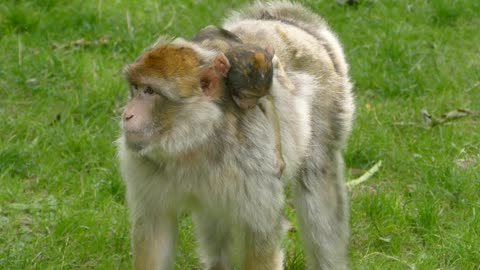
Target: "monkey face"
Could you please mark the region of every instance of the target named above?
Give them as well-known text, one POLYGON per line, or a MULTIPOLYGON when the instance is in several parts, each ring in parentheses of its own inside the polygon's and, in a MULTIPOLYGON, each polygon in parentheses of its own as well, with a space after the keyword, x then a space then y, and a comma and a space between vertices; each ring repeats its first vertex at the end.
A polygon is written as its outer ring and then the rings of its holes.
POLYGON ((135 149, 142 149, 164 134, 167 130, 171 129, 172 119, 171 114, 175 112, 176 107, 174 102, 168 100, 168 98, 158 92, 154 91, 151 86, 131 86, 131 98, 122 115, 122 126, 128 145, 135 149))
POLYGON ((131 97, 122 116, 122 127, 127 146, 145 155, 173 155, 184 154, 198 146, 212 134, 214 129, 220 121, 221 111, 215 98, 223 92, 222 79, 229 67, 228 61, 223 54, 216 57, 211 57, 209 64, 205 65, 198 52, 191 48, 170 43, 158 45, 142 54, 136 61, 125 68, 125 75, 130 86, 131 97))

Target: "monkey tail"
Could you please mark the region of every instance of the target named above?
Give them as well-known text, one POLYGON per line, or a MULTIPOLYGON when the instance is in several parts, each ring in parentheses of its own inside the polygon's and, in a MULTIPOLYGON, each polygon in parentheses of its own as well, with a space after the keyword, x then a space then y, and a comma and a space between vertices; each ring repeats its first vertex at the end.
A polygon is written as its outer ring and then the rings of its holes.
POLYGON ((333 63, 336 71, 341 77, 348 77, 348 66, 345 60, 344 53, 336 35, 330 30, 328 25, 324 19, 310 10, 299 4, 283 0, 264 2, 258 1, 250 5, 239 11, 233 11, 224 23, 228 24, 246 20, 264 20, 277 21, 296 26, 314 37, 321 42, 328 52, 333 63))

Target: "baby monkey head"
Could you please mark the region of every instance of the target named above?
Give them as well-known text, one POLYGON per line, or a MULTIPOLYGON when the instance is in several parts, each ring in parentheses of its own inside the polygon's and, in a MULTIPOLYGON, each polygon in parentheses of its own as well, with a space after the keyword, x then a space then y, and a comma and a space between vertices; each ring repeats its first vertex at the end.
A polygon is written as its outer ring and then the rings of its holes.
POLYGON ((174 155, 190 151, 209 137, 221 118, 221 111, 214 101, 223 95, 224 88, 223 81, 231 65, 224 54, 206 50, 182 39, 169 40, 161 38, 154 46, 146 50, 132 63, 125 66, 124 73, 130 88, 130 99, 122 115, 122 128, 127 145, 132 149, 144 154, 152 152, 161 152, 165 155, 174 155))
POLYGON ((266 49, 258 46, 247 44, 243 44, 233 47, 225 53, 231 64, 231 66, 226 81, 226 86, 230 90, 234 100, 240 108, 245 109, 254 107, 257 103, 258 99, 268 94, 272 85, 273 75, 273 66, 272 61, 274 54, 273 48, 269 45, 266 49))

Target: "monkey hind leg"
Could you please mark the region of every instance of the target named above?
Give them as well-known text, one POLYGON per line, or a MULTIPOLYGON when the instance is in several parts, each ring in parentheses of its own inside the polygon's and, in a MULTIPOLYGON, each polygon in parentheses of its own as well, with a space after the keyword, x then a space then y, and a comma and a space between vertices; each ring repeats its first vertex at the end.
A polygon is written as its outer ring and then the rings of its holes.
POLYGON ((194 224, 199 246, 199 253, 202 264, 206 270, 229 270, 233 269, 231 262, 229 250, 231 241, 231 232, 229 226, 223 223, 221 219, 210 216, 212 215, 196 213, 193 216, 194 224))
POLYGON ((315 270, 338 269, 348 269, 347 262, 347 245, 349 233, 348 224, 349 218, 347 196, 343 180, 343 161, 339 150, 332 151, 329 153, 321 152, 322 150, 316 149, 310 159, 305 162, 299 181, 296 186, 295 201, 301 236, 307 261, 307 269, 315 270))
POLYGON ((259 106, 262 111, 272 126, 273 128, 275 160, 274 162, 274 166, 277 171, 277 177, 281 179, 286 164, 284 160, 283 155, 281 143, 281 134, 279 118, 275 107, 274 100, 273 96, 271 94, 267 94, 267 95, 259 99, 259 106))
POLYGON ((267 233, 249 229, 246 231, 245 240, 245 245, 244 250, 245 250, 243 266, 242 270, 283 270, 283 252, 281 248, 281 240, 286 227, 286 223, 282 218, 273 226, 271 231, 267 233))

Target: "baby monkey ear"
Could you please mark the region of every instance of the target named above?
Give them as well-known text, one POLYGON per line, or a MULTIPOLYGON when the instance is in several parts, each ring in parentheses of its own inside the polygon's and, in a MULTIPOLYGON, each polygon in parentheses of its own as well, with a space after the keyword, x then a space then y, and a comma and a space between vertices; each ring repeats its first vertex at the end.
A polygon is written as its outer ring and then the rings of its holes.
POLYGON ((225 55, 223 53, 219 53, 215 58, 213 64, 214 67, 216 71, 222 75, 224 77, 226 77, 231 66, 229 61, 225 55))
POLYGON ((270 44, 268 44, 267 46, 266 44, 265 50, 271 61, 271 58, 272 60, 275 54, 275 50, 274 47, 270 44))
POLYGON ((200 80, 203 93, 208 96, 214 96, 216 97, 221 95, 223 89, 221 89, 222 85, 221 80, 226 77, 229 71, 230 67, 230 63, 226 56, 222 53, 219 53, 214 59, 211 65, 205 68, 201 73, 200 80))

